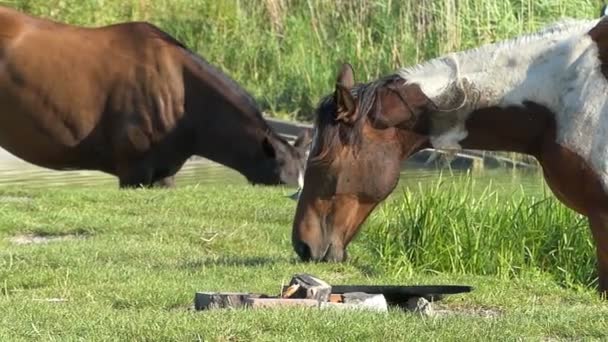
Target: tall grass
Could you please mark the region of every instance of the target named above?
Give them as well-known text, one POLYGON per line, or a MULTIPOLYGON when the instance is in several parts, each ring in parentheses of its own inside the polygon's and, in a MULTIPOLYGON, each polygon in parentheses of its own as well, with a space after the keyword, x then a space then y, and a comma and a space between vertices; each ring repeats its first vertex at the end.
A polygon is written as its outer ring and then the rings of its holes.
POLYGON ((594 247, 586 218, 575 213, 561 204, 549 193, 531 193, 522 188, 506 193, 492 185, 479 185, 472 177, 464 177, 459 180, 450 179, 448 183, 440 179, 431 185, 403 192, 381 208, 370 220, 361 238, 374 257, 391 272, 443 272, 484 275, 496 275, 507 279, 526 272, 547 272, 553 275, 557 281, 566 286, 594 286, 596 276, 594 247))
POLYGON ((394 0, 154 0, 5 0, 0 2, 39 15, 71 23, 92 26, 132 20, 149 20, 169 32, 231 75, 253 93, 265 110, 285 116, 310 119, 313 108, 321 96, 331 91, 337 67, 341 61, 350 61, 354 66, 359 80, 367 81, 401 67, 451 51, 469 48, 528 32, 564 16, 583 18, 597 17, 602 0, 419 0, 398 1, 394 0))

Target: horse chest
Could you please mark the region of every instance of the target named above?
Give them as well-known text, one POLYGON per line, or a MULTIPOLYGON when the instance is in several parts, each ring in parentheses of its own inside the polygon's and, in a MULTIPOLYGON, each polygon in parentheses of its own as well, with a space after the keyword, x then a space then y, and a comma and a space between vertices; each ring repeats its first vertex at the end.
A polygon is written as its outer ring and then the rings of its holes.
POLYGON ((587 215, 591 212, 598 209, 608 209, 608 193, 603 187, 604 180, 585 160, 576 153, 552 141, 547 140, 544 144, 539 159, 544 171, 545 179, 547 183, 558 199, 572 209, 582 214, 587 215))

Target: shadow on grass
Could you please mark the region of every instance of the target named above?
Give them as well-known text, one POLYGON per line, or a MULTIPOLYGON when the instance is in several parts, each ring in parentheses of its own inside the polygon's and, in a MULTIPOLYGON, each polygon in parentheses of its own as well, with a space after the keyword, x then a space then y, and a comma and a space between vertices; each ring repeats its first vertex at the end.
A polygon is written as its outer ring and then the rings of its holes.
POLYGON ((357 260, 358 261, 353 261, 351 264, 363 275, 367 277, 375 277, 380 275, 383 273, 381 268, 376 265, 368 264, 364 263, 366 262, 361 262, 357 260))
POLYGON ((179 267, 182 269, 197 269, 202 267, 219 266, 253 267, 260 267, 277 264, 278 263, 291 263, 291 260, 287 258, 256 256, 222 256, 215 258, 208 258, 201 260, 191 260, 184 263, 179 267))
POLYGON ((91 237, 92 235, 89 230, 82 228, 77 229, 69 229, 65 231, 51 231, 40 229, 29 230, 25 233, 19 233, 7 238, 11 243, 15 245, 45 244, 50 242, 74 240, 82 240, 91 237))

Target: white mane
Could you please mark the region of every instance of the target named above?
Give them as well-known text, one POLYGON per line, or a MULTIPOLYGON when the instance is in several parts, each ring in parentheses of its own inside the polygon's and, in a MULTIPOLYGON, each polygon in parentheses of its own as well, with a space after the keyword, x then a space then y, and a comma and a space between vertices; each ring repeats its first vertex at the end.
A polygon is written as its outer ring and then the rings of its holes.
MULTIPOLYGON (((536 42, 555 42, 560 38, 575 33, 586 32, 596 25, 599 20, 578 20, 566 18, 541 28, 541 30, 529 34, 490 44, 483 45, 477 48, 451 53, 445 56, 440 57, 412 66, 401 68, 397 73, 405 79, 409 81, 408 77, 414 77, 421 72, 426 73, 435 68, 441 69, 446 67, 447 59, 480 59, 486 57, 490 58, 499 51, 510 50, 524 46, 528 46, 536 42)), ((518 53, 516 50, 512 52, 518 53)))

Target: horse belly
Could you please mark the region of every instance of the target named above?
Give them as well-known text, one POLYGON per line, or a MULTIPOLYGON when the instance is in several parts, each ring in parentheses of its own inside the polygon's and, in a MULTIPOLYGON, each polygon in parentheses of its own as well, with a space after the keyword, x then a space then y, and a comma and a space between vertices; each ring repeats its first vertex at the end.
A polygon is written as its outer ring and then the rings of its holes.
POLYGON ((59 138, 44 130, 39 128, 38 123, 26 113, 6 107, 0 107, 0 146, 16 156, 30 163, 43 167, 61 170, 61 169, 90 168, 94 154, 83 153, 81 146, 75 145, 67 144, 59 138))
MULTIPOLYGON (((100 157, 93 151, 86 151, 96 145, 91 143, 83 144, 84 139, 91 141, 96 139, 91 137, 93 119, 86 117, 79 118, 73 115, 64 115, 56 104, 56 97, 47 93, 39 93, 35 84, 20 83, 16 72, 0 68, 0 146, 21 159, 36 165, 53 169, 95 168, 96 159, 100 157)), ((75 108, 70 107, 66 110, 77 112, 75 108)), ((89 112, 84 109, 83 113, 89 112)))

